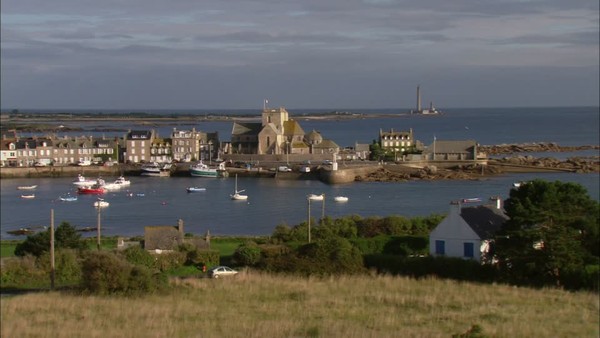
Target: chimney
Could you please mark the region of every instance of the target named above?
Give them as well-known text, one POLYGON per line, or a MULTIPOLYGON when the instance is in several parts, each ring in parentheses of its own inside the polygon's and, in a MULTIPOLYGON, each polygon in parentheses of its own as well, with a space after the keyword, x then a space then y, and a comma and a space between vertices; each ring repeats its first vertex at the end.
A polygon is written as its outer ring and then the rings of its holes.
POLYGON ((502 200, 500 196, 492 196, 491 198, 490 196, 490 201, 494 202, 494 206, 497 210, 501 210, 502 208, 502 200))

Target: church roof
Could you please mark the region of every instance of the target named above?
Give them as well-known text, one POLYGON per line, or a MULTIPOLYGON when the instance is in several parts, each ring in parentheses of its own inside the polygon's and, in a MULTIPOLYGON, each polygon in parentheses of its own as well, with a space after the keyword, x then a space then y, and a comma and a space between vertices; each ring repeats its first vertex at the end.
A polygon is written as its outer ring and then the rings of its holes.
POLYGON ((262 124, 260 123, 244 123, 234 122, 233 124, 232 135, 258 135, 259 133, 262 129, 262 124))
POLYGON ((284 135, 287 136, 300 135, 304 135, 305 133, 304 131, 298 122, 294 120, 288 120, 283 123, 284 127, 284 135))

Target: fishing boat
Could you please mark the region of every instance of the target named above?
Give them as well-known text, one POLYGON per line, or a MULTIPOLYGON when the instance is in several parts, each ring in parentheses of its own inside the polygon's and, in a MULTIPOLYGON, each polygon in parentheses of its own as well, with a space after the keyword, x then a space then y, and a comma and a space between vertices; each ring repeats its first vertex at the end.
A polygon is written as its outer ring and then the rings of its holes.
POLYGON ((92 180, 86 179, 83 175, 79 174, 78 175, 78 176, 72 183, 77 186, 80 187, 91 186, 97 183, 97 180, 92 180))
POLYGON ((307 196, 308 200, 315 201, 323 201, 324 199, 324 194, 317 195, 315 194, 310 194, 308 195, 307 196))
POLYGON ((334 201, 337 202, 346 202, 350 199, 348 197, 344 196, 336 196, 335 198, 334 196, 334 201))
POLYGON ((186 188, 186 190, 188 193, 199 192, 206 191, 206 188, 202 187, 190 187, 186 188))
POLYGON ((26 195, 21 195, 21 198, 24 199, 33 199, 35 198, 35 194, 28 194, 26 195))
POLYGON ((103 207, 108 207, 110 203, 104 200, 99 198, 98 200, 94 202, 94 207, 100 208, 103 207))
POLYGON ((34 234, 36 231, 30 228, 20 228, 18 229, 12 230, 8 230, 7 233, 13 235, 27 235, 34 234))
POLYGON ((481 198, 465 198, 467 199, 462 199, 462 203, 477 203, 482 202, 481 198))
POLYGON ((73 202, 78 200, 78 198, 77 196, 73 196, 67 195, 68 196, 63 196, 59 197, 59 200, 65 202, 73 202))
POLYGON ((225 168, 225 164, 221 162, 217 168, 211 168, 206 164, 201 161, 190 167, 190 175, 194 177, 206 177, 210 178, 225 177, 224 173, 226 173, 225 168))
POLYGON ((37 185, 31 185, 29 186, 18 186, 17 189, 20 190, 33 190, 37 188, 37 185))
POLYGON ((160 164, 156 162, 153 162, 142 165, 141 170, 141 175, 144 176, 167 177, 170 177, 172 164, 166 163, 160 164))
POLYGON ((237 179, 237 175, 236 173, 235 182, 235 187, 234 194, 231 194, 230 196, 232 200, 247 200, 249 196, 245 195, 241 194, 241 193, 246 190, 238 190, 237 179))

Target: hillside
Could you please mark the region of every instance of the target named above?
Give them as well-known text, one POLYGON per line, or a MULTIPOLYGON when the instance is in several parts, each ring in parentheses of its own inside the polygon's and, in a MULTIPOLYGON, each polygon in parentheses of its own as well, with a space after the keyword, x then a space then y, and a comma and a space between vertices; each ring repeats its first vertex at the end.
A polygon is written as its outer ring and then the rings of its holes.
POLYGON ((599 302, 597 294, 579 292, 572 293, 554 289, 537 290, 499 285, 481 285, 433 279, 416 280, 400 277, 378 276, 354 276, 323 278, 304 278, 276 276, 255 272, 244 272, 233 278, 214 280, 203 278, 180 279, 172 281, 174 288, 169 294, 144 296, 139 298, 103 297, 74 295, 63 292, 42 292, 3 298, 1 305, 2 337, 42 336, 65 337, 197 337, 396 337, 400 336, 443 337, 465 333, 477 325, 485 336, 508 337, 599 337, 599 302))

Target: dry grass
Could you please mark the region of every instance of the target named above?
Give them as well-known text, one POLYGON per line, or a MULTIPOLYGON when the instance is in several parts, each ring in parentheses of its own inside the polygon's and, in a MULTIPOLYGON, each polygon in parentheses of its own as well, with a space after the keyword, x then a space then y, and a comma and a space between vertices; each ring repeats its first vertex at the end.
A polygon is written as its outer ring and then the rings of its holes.
POLYGON ((152 295, 139 298, 79 296, 56 292, 30 294, 3 298, 1 306, 1 337, 318 337, 448 337, 455 333, 464 333, 474 324, 480 325, 486 335, 500 337, 599 337, 599 302, 597 293, 572 293, 551 289, 536 290, 498 285, 480 285, 433 279, 417 280, 398 277, 376 276, 321 278, 299 278, 276 276, 254 272, 244 272, 234 278, 214 280, 206 279, 191 279, 174 281, 175 290, 164 295, 152 295))

